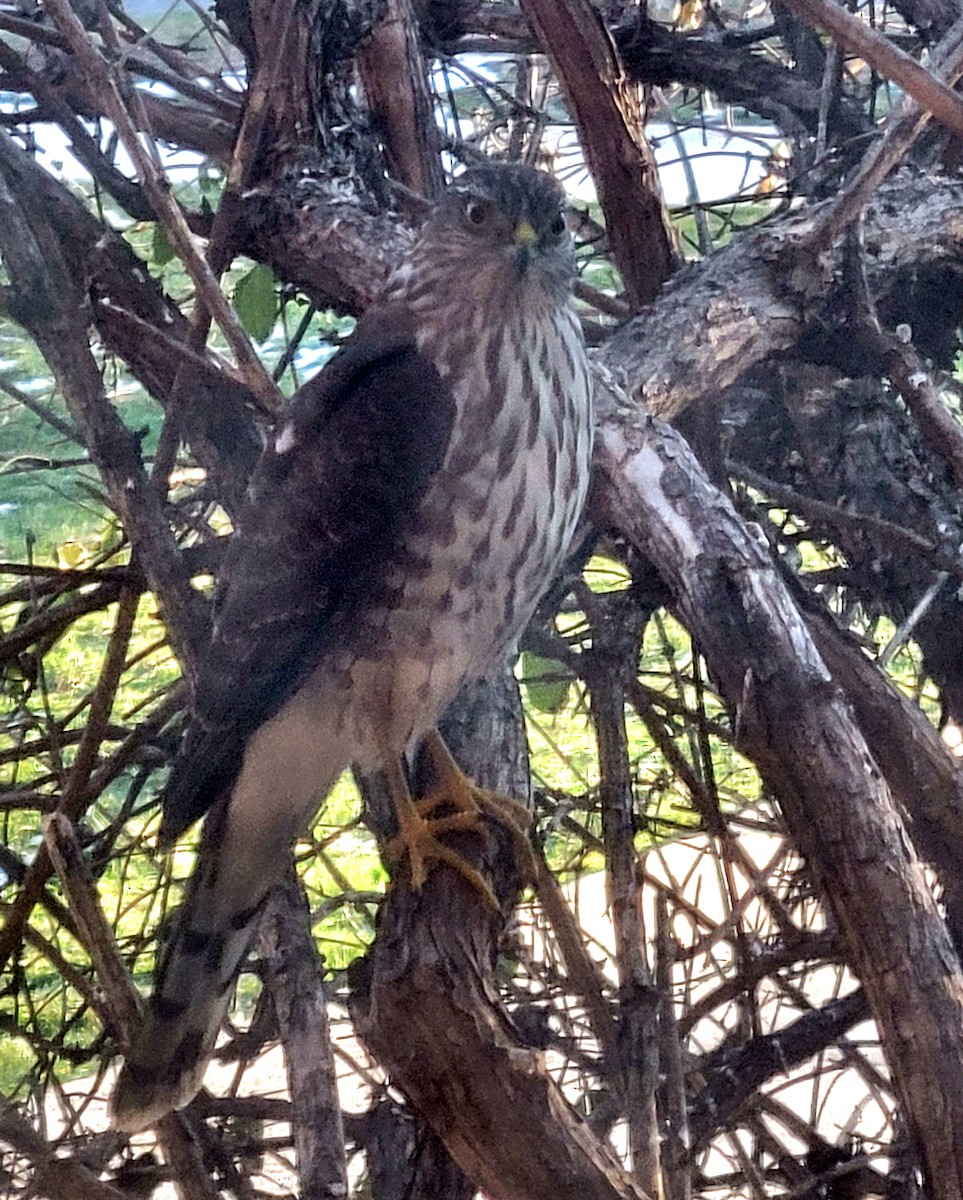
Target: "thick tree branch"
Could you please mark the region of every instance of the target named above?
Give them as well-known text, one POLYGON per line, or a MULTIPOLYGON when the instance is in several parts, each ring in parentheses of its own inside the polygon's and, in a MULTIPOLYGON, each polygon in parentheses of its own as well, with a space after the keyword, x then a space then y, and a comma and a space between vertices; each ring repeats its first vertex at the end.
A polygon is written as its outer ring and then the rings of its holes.
POLYGON ((797 845, 806 857, 832 907, 883 1035, 887 1054, 910 1121, 921 1147, 930 1185, 938 1200, 957 1200, 963 1187, 963 975, 942 919, 877 766, 768 557, 768 552, 705 478, 681 438, 614 400, 601 421, 596 500, 598 511, 655 563, 736 716, 740 748, 753 759, 777 797, 797 845))
MULTIPOLYGON (((442 868, 431 873, 419 894, 400 886, 389 892, 380 914, 378 939, 356 979, 352 1010, 363 1036, 422 1117, 434 1128, 461 1169, 495 1200, 644 1200, 645 1196, 571 1108, 545 1069, 541 1053, 522 1044, 508 1014, 498 1002, 493 968, 500 923, 459 875, 442 868)), ((481 785, 516 795, 526 787, 524 736, 519 721, 517 686, 509 676, 504 681, 468 688, 445 723, 445 735, 460 760, 481 785), (492 745, 503 747, 500 755, 491 755, 492 745)), ((484 871, 509 909, 519 889, 515 857, 501 835, 484 840, 461 834, 457 848, 484 871)))
POLYGON ((239 232, 239 250, 272 266, 277 275, 304 291, 319 308, 331 308, 338 312, 358 315, 368 307, 381 289, 390 270, 410 245, 411 235, 394 216, 381 212, 373 215, 350 184, 319 165, 311 169, 281 169, 268 183, 251 189, 245 198, 245 228, 239 232))
POLYGON ((923 856, 935 867, 943 885, 948 922, 958 950, 963 949, 963 768, 951 756, 938 734, 917 705, 904 698, 849 635, 840 630, 819 603, 800 590, 796 594, 805 607, 807 625, 825 662, 853 705, 861 730, 897 801, 910 818, 913 836, 923 856))
MULTIPOLYGON (((793 114, 810 133, 817 134, 822 98, 820 90, 798 73, 744 45, 728 44, 725 37, 677 33, 652 20, 640 8, 629 21, 612 30, 630 78, 639 83, 665 87, 673 83, 707 89, 726 103, 740 104, 784 127, 787 112, 793 114)), ((854 138, 867 131, 868 123, 858 107, 846 97, 839 97, 830 113, 832 130, 839 139, 854 138)))
POLYGON ((634 309, 653 299, 672 270, 675 256, 653 154, 644 132, 641 99, 626 79, 618 52, 595 7, 587 0, 522 0, 522 9, 535 28, 541 45, 553 61, 581 137, 581 142, 605 218, 612 255, 621 274, 629 302, 634 309))
MULTIPOLYGON (((823 254, 810 253, 808 238, 829 202, 775 227, 755 230, 672 281, 659 300, 613 335, 597 356, 601 365, 625 381, 631 395, 660 417, 671 419, 699 400, 712 401, 753 367, 789 348, 818 323, 823 313, 842 304, 842 247, 832 246, 823 254)), ((944 264, 949 268, 963 253, 963 191, 950 179, 917 179, 907 175, 896 178, 880 190, 867 209, 862 232, 870 284, 881 296, 894 286, 900 270, 944 264)))
POLYGON ((415 193, 432 200, 441 193, 444 183, 439 154, 439 131, 435 123, 432 100, 428 90, 425 61, 418 41, 418 25, 410 0, 387 0, 385 12, 359 57, 359 67, 366 100, 384 141, 387 161, 393 178, 415 193))

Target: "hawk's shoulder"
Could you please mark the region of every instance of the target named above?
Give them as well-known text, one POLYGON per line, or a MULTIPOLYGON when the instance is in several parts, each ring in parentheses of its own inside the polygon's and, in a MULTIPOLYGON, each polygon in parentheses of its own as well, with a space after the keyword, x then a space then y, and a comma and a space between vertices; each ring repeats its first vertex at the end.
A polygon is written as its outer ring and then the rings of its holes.
POLYGON ((445 457, 454 421, 454 403, 449 386, 417 347, 410 318, 402 306, 384 306, 366 313, 343 348, 293 397, 274 444, 265 451, 253 478, 249 502, 225 557, 216 603, 214 634, 199 666, 190 726, 163 796, 165 839, 174 838, 234 784, 248 738, 283 705, 331 650, 333 632, 345 629, 375 595, 390 558, 445 457))

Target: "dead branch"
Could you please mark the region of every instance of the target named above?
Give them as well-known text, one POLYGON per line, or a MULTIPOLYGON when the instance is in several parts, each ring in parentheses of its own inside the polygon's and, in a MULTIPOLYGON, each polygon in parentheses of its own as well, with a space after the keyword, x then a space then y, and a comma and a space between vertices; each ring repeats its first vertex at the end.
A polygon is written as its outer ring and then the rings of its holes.
POLYGON ((673 268, 675 258, 655 167, 655 160, 643 130, 643 114, 638 95, 626 84, 618 52, 590 0, 522 0, 522 9, 537 32, 540 43, 553 62, 582 136, 582 144, 598 191, 614 259, 619 269, 633 310, 653 299, 673 268))
POLYGON ((787 1073, 793 1067, 805 1062, 842 1038, 846 1032, 870 1016, 865 994, 857 990, 844 998, 829 1001, 823 1008, 806 1013, 777 1033, 755 1037, 739 1047, 728 1047, 724 1053, 708 1056, 710 1061, 700 1065, 710 1079, 694 1098, 690 1112, 693 1149, 705 1145, 717 1129, 730 1123, 734 1115, 769 1078, 787 1073))
POLYGON ((881 775, 789 597, 759 543, 701 473, 679 436, 615 403, 601 416, 597 510, 655 562, 737 716, 740 745, 752 756, 777 796, 787 821, 831 905, 884 1036, 886 1050, 936 1196, 955 1197, 963 1186, 963 1146, 953 1144, 953 1130, 963 1130, 963 1064, 958 1054, 963 1028, 963 975, 945 927, 881 775))
POLYGON ((121 93, 121 87, 110 66, 96 48, 66 0, 51 0, 48 8, 66 42, 91 80, 96 81, 103 109, 113 122, 151 200, 154 209, 164 221, 166 231, 205 304, 222 331, 252 392, 272 411, 278 407, 280 398, 274 383, 267 375, 250 342, 220 289, 216 278, 195 244, 183 214, 170 192, 158 165, 156 148, 149 154, 138 133, 138 126, 146 127, 146 119, 139 121, 132 119, 121 93))
MULTIPOLYGON (((844 229, 861 216, 872 194, 907 153, 927 126, 932 109, 905 96, 888 117, 882 135, 869 150, 834 202, 824 210, 811 234, 813 250, 827 249, 844 229)), ((934 55, 937 73, 928 76, 947 90, 956 84, 963 73, 963 19, 952 26, 941 42, 934 55)))

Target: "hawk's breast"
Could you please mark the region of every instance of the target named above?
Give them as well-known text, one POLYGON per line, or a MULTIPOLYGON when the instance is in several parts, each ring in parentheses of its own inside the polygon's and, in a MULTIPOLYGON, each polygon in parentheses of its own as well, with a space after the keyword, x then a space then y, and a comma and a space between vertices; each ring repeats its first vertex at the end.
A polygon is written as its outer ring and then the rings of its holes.
POLYGON ((431 728, 465 679, 482 674, 513 646, 567 555, 588 487, 592 434, 589 370, 576 317, 568 305, 536 314, 507 311, 481 336, 481 322, 419 334, 419 346, 453 390, 457 416, 443 465, 423 499, 385 574, 383 592, 361 616, 355 640, 339 657, 340 670, 348 672, 355 701, 346 717, 356 725, 352 737, 363 760, 403 749, 413 735, 431 728))

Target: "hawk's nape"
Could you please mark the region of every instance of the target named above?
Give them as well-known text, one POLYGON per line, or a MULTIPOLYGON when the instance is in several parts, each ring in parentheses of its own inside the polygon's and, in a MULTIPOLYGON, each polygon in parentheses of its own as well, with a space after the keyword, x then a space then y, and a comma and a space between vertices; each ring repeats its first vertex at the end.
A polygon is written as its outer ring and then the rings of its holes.
POLYGON ((413 808, 400 764, 408 746, 429 733, 464 681, 483 673, 511 649, 566 555, 587 491, 592 435, 589 370, 572 302, 573 254, 563 217, 561 192, 551 178, 521 165, 476 166, 455 181, 429 218, 417 242, 342 350, 297 396, 275 442, 257 467, 249 507, 226 555, 213 635, 199 669, 190 726, 164 796, 164 837, 173 838, 207 810, 197 864, 170 941, 160 955, 145 1025, 135 1038, 114 1097, 114 1124, 133 1132, 188 1102, 200 1085, 261 905, 289 862, 289 848, 347 765, 384 769, 392 784, 402 838, 416 886, 432 857, 472 874, 435 836, 457 820, 462 828, 484 810, 511 824, 511 812, 444 766, 444 749, 436 735, 429 738, 454 815, 426 821, 413 808))

